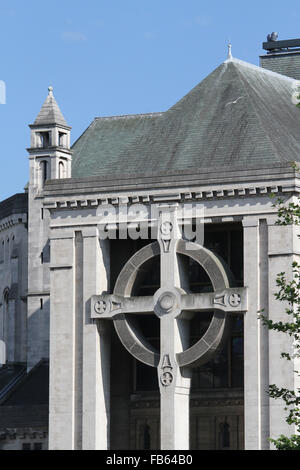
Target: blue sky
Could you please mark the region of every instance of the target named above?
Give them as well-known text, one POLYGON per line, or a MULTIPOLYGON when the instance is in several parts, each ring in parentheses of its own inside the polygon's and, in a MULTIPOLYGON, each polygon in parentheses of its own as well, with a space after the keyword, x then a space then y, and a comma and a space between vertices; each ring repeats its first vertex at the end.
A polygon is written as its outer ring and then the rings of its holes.
POLYGON ((26 149, 29 145, 30 135, 28 125, 33 122, 47 95, 48 85, 54 86, 54 95, 68 123, 72 128, 72 143, 78 138, 95 116, 103 116, 164 111, 175 103, 221 63, 226 59, 228 38, 232 43, 233 56, 257 65, 262 43, 270 32, 277 31, 280 39, 300 38, 300 3, 295 1, 249 2, 234 1, 164 0, 54 0, 47 2, 39 0, 0 0, 0 79, 6 83, 6 104, 0 104, 0 201, 22 190, 28 179, 28 155, 26 149))

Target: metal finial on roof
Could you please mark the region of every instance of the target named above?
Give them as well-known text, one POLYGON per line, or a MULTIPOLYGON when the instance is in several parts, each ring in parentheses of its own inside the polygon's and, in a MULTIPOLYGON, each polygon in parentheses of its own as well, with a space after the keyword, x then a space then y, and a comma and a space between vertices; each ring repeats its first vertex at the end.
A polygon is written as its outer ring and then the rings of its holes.
POLYGON ((232 59, 232 55, 231 50, 232 46, 231 42, 229 42, 227 48, 228 46, 228 51, 227 58, 228 60, 232 59))
POLYGON ((53 93, 53 87, 51 86, 48 87, 48 91, 49 93, 47 94, 52 95, 53 93))

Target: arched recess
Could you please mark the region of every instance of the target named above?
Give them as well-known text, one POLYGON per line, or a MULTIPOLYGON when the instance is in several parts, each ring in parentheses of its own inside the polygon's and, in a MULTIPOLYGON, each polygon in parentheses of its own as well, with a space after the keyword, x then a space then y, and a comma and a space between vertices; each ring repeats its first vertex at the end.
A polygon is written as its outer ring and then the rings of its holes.
POLYGON ((64 162, 61 160, 60 159, 58 166, 58 178, 61 179, 65 178, 66 176, 66 171, 65 162, 64 162))
POLYGON ((49 165, 48 161, 44 160, 43 159, 40 163, 40 182, 41 186, 43 186, 48 178, 49 178, 49 165))
POLYGON ((9 296, 9 289, 10 288, 6 287, 3 292, 2 297, 2 305, 0 319, 0 364, 5 364, 7 359, 7 351, 8 329, 8 318, 9 296))

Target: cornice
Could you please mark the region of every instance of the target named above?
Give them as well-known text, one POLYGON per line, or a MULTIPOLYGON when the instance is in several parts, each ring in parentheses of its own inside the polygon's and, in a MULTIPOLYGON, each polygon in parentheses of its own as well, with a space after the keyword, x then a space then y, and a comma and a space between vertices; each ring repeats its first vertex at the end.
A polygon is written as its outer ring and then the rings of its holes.
POLYGON ((298 173, 289 165, 275 165, 271 168, 235 169, 227 169, 215 171, 204 171, 198 174, 185 172, 179 172, 172 174, 149 175, 142 178, 126 177, 122 180, 112 179, 102 179, 97 177, 80 179, 48 180, 44 188, 44 207, 51 209, 86 207, 92 207, 109 204, 115 205, 139 203, 152 203, 168 201, 179 201, 186 202, 225 199, 238 199, 248 197, 261 197, 271 194, 300 194, 300 179, 298 173))
POLYGON ((82 194, 66 196, 59 196, 53 197, 45 196, 43 204, 45 208, 52 209, 58 209, 93 208, 102 205, 113 205, 138 204, 168 202, 196 202, 223 199, 239 199, 247 197, 253 197, 270 195, 272 194, 281 195, 289 193, 300 194, 300 186, 289 184, 280 186, 275 184, 255 185, 245 185, 247 184, 229 187, 225 186, 218 186, 214 188, 198 188, 198 190, 193 191, 184 190, 168 192, 156 191, 144 191, 139 194, 136 190, 134 194, 104 194, 102 193, 86 195, 82 194))
POLYGON ((71 126, 61 124, 53 123, 51 124, 29 124, 28 126, 29 128, 34 130, 43 129, 43 130, 57 128, 61 129, 70 130, 73 128, 71 126))
POLYGON ((42 156, 55 153, 55 152, 64 153, 68 155, 72 155, 72 151, 70 148, 58 146, 53 146, 49 147, 31 147, 26 149, 30 155, 36 156, 37 155, 42 155, 42 156))
POLYGON ((32 426, 28 427, 22 426, 23 427, 1 428, 0 431, 0 440, 9 439, 11 440, 16 439, 44 439, 48 437, 48 431, 46 426, 38 426, 34 427, 32 426))
POLYGON ((27 223, 27 215, 25 214, 14 214, 0 220, 0 232, 6 230, 11 227, 19 224, 23 224, 27 223))

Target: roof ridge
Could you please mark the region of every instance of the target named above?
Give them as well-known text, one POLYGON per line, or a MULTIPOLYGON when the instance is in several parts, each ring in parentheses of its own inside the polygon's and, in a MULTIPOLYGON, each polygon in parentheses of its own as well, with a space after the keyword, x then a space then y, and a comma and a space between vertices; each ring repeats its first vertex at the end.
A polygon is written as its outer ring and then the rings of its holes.
POLYGON ((165 113, 164 111, 160 112, 153 112, 147 113, 127 114, 123 115, 103 116, 97 116, 93 119, 96 120, 113 120, 129 118, 142 117, 148 117, 159 116, 165 113))
MULTIPOLYGON (((279 156, 280 154, 280 150, 278 153, 278 149, 276 145, 276 140, 272 139, 266 125, 266 121, 262 119, 261 115, 258 112, 251 99, 250 99, 249 99, 249 103, 259 122, 262 130, 263 130, 264 134, 268 140, 269 143, 274 152, 275 153, 279 156)), ((249 98, 250 98, 249 96, 248 89, 246 85, 247 81, 245 77, 240 70, 236 69, 239 76, 244 88, 245 88, 245 92, 249 98)), ((266 69, 262 69, 267 71, 270 72, 268 76, 274 76, 282 78, 287 78, 288 80, 286 81, 291 82, 295 81, 295 79, 273 72, 266 69)), ((295 142, 295 138, 290 133, 290 138, 294 140, 295 142)), ((254 66, 256 71, 257 69, 261 70, 261 67, 258 67, 254 66)), ((256 90, 252 91, 256 93, 256 90)))
MULTIPOLYGON (((241 72, 238 69, 236 72, 243 87, 247 96, 249 105, 251 106, 251 108, 257 119, 260 124, 262 130, 271 147, 274 151, 277 155, 278 153, 276 147, 268 132, 265 127, 264 122, 261 118, 249 95, 249 93, 246 85, 246 81, 244 77, 241 72)), ((261 68, 259 67, 255 67, 259 69, 261 68)), ((275 74, 278 75, 280 74, 275 74)))

